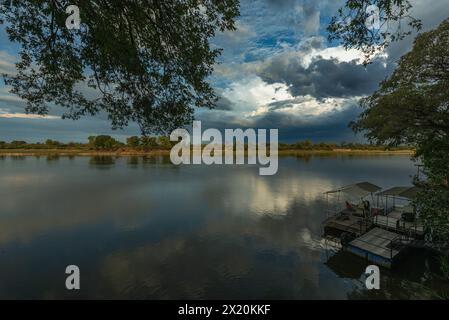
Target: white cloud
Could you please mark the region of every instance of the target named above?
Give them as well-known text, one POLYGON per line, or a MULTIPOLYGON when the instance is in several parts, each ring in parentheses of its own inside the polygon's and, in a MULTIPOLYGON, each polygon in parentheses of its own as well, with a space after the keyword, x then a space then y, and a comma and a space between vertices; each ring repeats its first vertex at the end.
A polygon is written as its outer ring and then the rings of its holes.
POLYGON ((352 102, 357 101, 358 98, 344 99, 346 98, 328 98, 321 100, 319 100, 309 95, 306 96, 298 97, 290 101, 283 101, 283 105, 276 109, 275 112, 281 112, 287 114, 298 116, 311 117, 316 117, 338 111, 342 111, 348 104, 348 102, 352 102))
MULTIPOLYGON (((226 87, 221 91, 221 95, 233 103, 233 112, 236 117, 232 119, 244 124, 248 125, 271 113, 289 116, 296 119, 300 118, 304 121, 311 122, 337 112, 345 110, 349 105, 353 105, 360 97, 318 99, 310 95, 293 96, 286 83, 267 83, 257 75, 274 61, 281 62, 295 61, 307 69, 315 59, 335 60, 339 62, 350 62, 354 61, 358 64, 362 64, 364 57, 362 52, 358 50, 345 50, 343 46, 325 47, 325 39, 321 37, 310 37, 295 46, 284 45, 283 51, 266 59, 253 62, 223 64, 216 67, 216 76, 226 78, 229 82, 226 87)), ((210 113, 216 113, 212 118, 221 118, 224 112, 215 110, 210 113)))
POLYGON ((56 116, 46 115, 44 116, 32 114, 18 113, 12 113, 5 109, 0 109, 0 118, 6 118, 11 119, 15 118, 22 119, 43 119, 52 120, 61 119, 60 117, 56 116))
MULTIPOLYGON (((233 81, 237 80, 242 81, 242 77, 247 78, 258 74, 274 61, 295 61, 306 69, 315 59, 335 60, 338 62, 350 62, 354 61, 358 64, 362 64, 364 60, 364 54, 359 50, 354 49, 346 50, 343 46, 325 47, 326 41, 322 36, 313 36, 303 40, 294 46, 284 43, 276 52, 272 52, 269 58, 261 59, 256 61, 246 62, 232 62, 219 64, 215 66, 214 75, 217 78, 224 78, 233 81)), ((376 57, 385 59, 389 58, 387 52, 379 52, 376 57)), ((260 50, 266 50, 261 47, 260 50)))
POLYGON ((307 68, 313 60, 320 57, 324 59, 329 60, 335 59, 339 62, 350 62, 356 60, 360 65, 363 61, 364 57, 363 53, 359 50, 353 49, 347 50, 342 46, 335 46, 337 47, 332 47, 316 49, 312 49, 311 52, 302 57, 303 65, 307 68))
POLYGON ((284 84, 266 84, 261 78, 256 76, 252 76, 232 83, 229 87, 223 90, 222 95, 231 101, 236 106, 234 111, 242 111, 244 112, 253 111, 262 105, 265 105, 273 102, 285 100, 293 98, 288 91, 288 87, 284 84))

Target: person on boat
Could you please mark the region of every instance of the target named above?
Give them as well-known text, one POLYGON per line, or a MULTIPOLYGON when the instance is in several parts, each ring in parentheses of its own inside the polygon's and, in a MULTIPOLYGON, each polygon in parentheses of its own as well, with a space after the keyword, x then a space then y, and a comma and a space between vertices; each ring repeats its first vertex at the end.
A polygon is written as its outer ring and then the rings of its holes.
POLYGON ((348 211, 355 212, 356 210, 356 209, 353 204, 352 204, 348 201, 347 200, 345 201, 346 207, 346 208, 348 211))
POLYGON ((364 216, 367 217, 365 216, 369 215, 370 211, 370 202, 368 200, 364 200, 366 201, 363 201, 363 208, 364 216))

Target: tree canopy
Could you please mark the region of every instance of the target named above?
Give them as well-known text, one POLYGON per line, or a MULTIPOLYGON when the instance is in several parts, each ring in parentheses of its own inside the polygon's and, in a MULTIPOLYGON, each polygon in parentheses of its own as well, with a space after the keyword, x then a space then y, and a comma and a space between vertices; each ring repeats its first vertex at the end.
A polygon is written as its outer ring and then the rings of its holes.
POLYGON ((55 105, 66 108, 62 118, 78 119, 82 116, 106 113, 114 128, 122 128, 132 121, 139 125, 143 134, 168 132, 191 121, 195 107, 213 107, 216 99, 213 88, 206 81, 220 52, 219 48, 212 48, 210 41, 216 32, 235 29, 234 21, 239 12, 239 0, 132 0, 110 1, 71 1, 13 0, 11 5, 0 6, 0 19, 4 20, 9 40, 20 44, 19 60, 16 65, 17 73, 12 75, 4 75, 6 83, 12 87, 11 92, 26 100, 26 112, 43 115, 48 114, 50 108, 55 105), (67 29, 66 24, 67 14, 65 10, 69 4, 79 6, 81 22, 79 30, 67 29))
POLYGON ((415 178, 415 182, 421 189, 415 203, 421 215, 432 234, 438 239, 449 240, 449 84, 449 18, 436 29, 419 35, 415 40, 413 49, 400 59, 398 67, 391 77, 382 83, 379 90, 372 95, 362 100, 363 111, 357 121, 352 123, 352 127, 356 131, 365 133, 370 140, 380 142, 387 142, 393 145, 407 143, 415 145, 417 151, 416 156, 421 160, 424 167, 424 176, 415 178))
POLYGON ((449 82, 449 19, 443 22, 437 29, 419 35, 415 40, 413 50, 401 58, 397 68, 390 78, 380 84, 380 89, 370 96, 360 101, 364 110, 357 121, 351 124, 356 131, 364 131, 369 139, 384 143, 398 144, 402 143, 423 144, 429 139, 438 139, 447 140, 449 133, 449 82))
POLYGON ((328 37, 330 41, 337 40, 341 41, 346 49, 353 48, 362 50, 364 52, 366 59, 365 63, 368 63, 371 57, 378 51, 383 49, 388 46, 390 42, 402 40, 414 30, 420 30, 422 25, 420 20, 410 15, 410 11, 412 7, 409 0, 346 0, 345 4, 332 19, 327 29, 329 33, 328 37), (374 17, 378 17, 378 25, 372 23, 374 17))

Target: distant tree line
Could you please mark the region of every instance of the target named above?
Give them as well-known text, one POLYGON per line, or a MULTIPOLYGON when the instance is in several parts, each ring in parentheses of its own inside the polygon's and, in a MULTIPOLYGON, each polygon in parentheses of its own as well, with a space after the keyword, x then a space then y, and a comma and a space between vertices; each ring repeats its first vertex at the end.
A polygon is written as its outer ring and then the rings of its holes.
POLYGON ((88 143, 84 143, 70 142, 66 143, 48 139, 43 143, 39 142, 35 143, 29 143, 25 141, 15 140, 10 142, 0 141, 0 149, 52 149, 71 150, 69 149, 86 150, 91 150, 114 151, 131 149, 140 151, 159 150, 170 150, 175 143, 170 141, 169 137, 162 136, 158 137, 148 137, 144 136, 140 137, 134 136, 127 138, 126 144, 108 135, 99 135, 97 136, 92 136, 88 137, 88 143))
POLYGON ((19 140, 15 140, 10 142, 0 141, 0 149, 78 149, 85 148, 85 144, 72 142, 66 143, 61 142, 48 139, 43 143, 39 142, 35 143, 29 143, 25 141, 19 140))
POLYGON ((291 144, 279 143, 279 150, 301 150, 308 151, 306 150, 315 151, 331 151, 340 149, 349 150, 363 150, 372 151, 405 150, 412 149, 408 146, 401 146, 391 147, 387 145, 377 144, 350 143, 345 142, 337 143, 329 143, 323 142, 315 143, 309 140, 299 141, 291 144))
MULTIPOLYGON (((176 142, 170 141, 169 137, 163 136, 156 137, 148 136, 134 136, 128 137, 124 143, 108 135, 99 135, 97 136, 90 136, 87 143, 83 143, 71 142, 65 143, 49 139, 42 143, 28 143, 25 141, 14 141, 8 142, 0 141, 0 149, 65 149, 115 151, 124 150, 148 151, 155 150, 170 150, 176 142)), ((315 143, 309 140, 305 140, 289 144, 287 143, 279 143, 279 150, 324 151, 330 151, 342 149, 347 150, 387 151, 388 150, 404 150, 411 148, 408 146, 398 146, 394 147, 378 144, 348 143, 344 142, 340 143, 327 143, 323 142, 315 143)))

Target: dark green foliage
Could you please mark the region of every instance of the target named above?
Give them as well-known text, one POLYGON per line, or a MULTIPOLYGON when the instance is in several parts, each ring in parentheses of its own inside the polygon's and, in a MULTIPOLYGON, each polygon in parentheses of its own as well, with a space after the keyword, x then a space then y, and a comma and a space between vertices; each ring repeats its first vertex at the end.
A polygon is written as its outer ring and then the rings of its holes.
POLYGON ((96 150, 113 150, 123 145, 123 144, 116 140, 110 136, 106 135, 101 135, 97 136, 91 136, 88 138, 90 147, 94 148, 96 150))
POLYGON ((436 30, 419 35, 416 39, 413 50, 401 58, 397 69, 390 78, 382 83, 380 89, 372 95, 361 101, 364 110, 357 122, 351 124, 356 131, 364 131, 369 139, 385 143, 397 144, 402 143, 425 144, 426 140, 432 137, 446 139, 449 131, 449 114, 448 110, 449 100, 449 49, 449 20, 445 20, 436 30))
MULTIPOLYGON (((128 149, 140 151, 161 150, 170 150, 176 142, 170 141, 169 137, 163 136, 158 137, 144 136, 139 137, 135 136, 128 137, 126 145, 116 140, 109 136, 90 136, 88 144, 78 143, 73 142, 65 143, 49 139, 44 144, 40 143, 28 143, 24 141, 14 141, 10 143, 0 141, 0 149, 11 149, 15 148, 26 149, 85 149, 98 147, 99 150, 107 150, 110 145, 112 150, 127 147, 128 149)), ((401 146, 391 147, 383 145, 352 143, 340 143, 342 144, 319 142, 321 143, 314 143, 309 140, 289 144, 283 143, 279 143, 279 150, 319 151, 329 151, 341 149, 374 151, 395 150, 409 150, 410 146, 401 146)))
POLYGON ((13 141, 9 144, 13 147, 21 147, 26 145, 27 143, 24 141, 13 141))
POLYGON ((390 78, 381 84, 380 89, 371 96, 362 100, 363 112, 357 121, 351 124, 354 130, 365 133, 370 140, 394 145, 405 143, 415 145, 417 152, 416 156, 424 166, 423 176, 416 179, 415 183, 423 188, 415 202, 418 210, 424 219, 434 238, 449 241, 449 85, 449 20, 446 20, 435 30, 419 35, 416 39, 412 51, 401 58, 398 68, 390 78))
POLYGON ((296 149, 305 150, 312 150, 313 144, 310 140, 305 141, 297 142, 295 145, 296 149))
POLYGON ((390 42, 400 40, 411 33, 414 30, 419 30, 422 26, 421 21, 411 16, 409 12, 412 7, 409 0, 347 0, 345 6, 339 9, 337 15, 333 17, 327 29, 329 33, 329 41, 340 40, 347 49, 352 48, 361 49, 365 54, 366 59, 365 64, 375 54, 376 50, 385 48, 390 42), (380 29, 374 29, 366 27, 366 22, 371 14, 367 11, 368 5, 375 5, 379 8, 380 18, 380 29))
POLYGON ((320 151, 347 150, 354 150, 377 151, 384 151, 389 150, 393 151, 406 150, 410 150, 412 147, 405 145, 400 145, 392 147, 390 146, 379 144, 347 143, 343 142, 339 144, 322 142, 318 143, 314 143, 309 140, 299 141, 295 143, 291 144, 281 143, 279 145, 279 150, 290 150, 313 151, 320 151))
POLYGON ((145 151, 146 150, 157 149, 158 147, 157 138, 153 137, 141 137, 141 145, 145 151))
POLYGON ((438 240, 449 241, 449 140, 447 136, 445 139, 430 139, 419 147, 417 156, 421 157, 424 168, 424 177, 418 178, 417 176, 415 183, 422 188, 415 202, 418 209, 432 234, 432 237, 438 240))
POLYGON ((158 144, 161 148, 166 149, 168 149, 172 148, 173 145, 171 141, 170 142, 170 138, 165 136, 162 136, 158 138, 158 144))
POLYGON ((26 112, 43 115, 49 113, 49 106, 54 104, 65 108, 64 118, 77 119, 85 115, 93 115, 103 112, 107 114, 114 128, 122 128, 132 120, 139 125, 143 134, 169 132, 192 121, 194 107, 213 107, 216 98, 212 88, 206 81, 221 50, 211 48, 209 41, 218 30, 234 30, 234 18, 239 14, 239 0, 164 0, 72 1, 12 0, 12 6, 3 6, 0 10, 0 18, 5 20, 10 41, 18 43, 21 47, 19 61, 16 65, 18 74, 5 76, 6 83, 12 87, 11 92, 27 101, 26 112), (80 30, 68 30, 65 25, 66 18, 65 7, 70 4, 79 6, 82 26, 80 30))
POLYGON ((47 141, 46 139, 45 145, 49 146, 50 147, 58 147, 62 144, 60 142, 51 140, 52 139, 48 139, 47 141))
POLYGON ((132 148, 138 148, 136 147, 140 146, 140 138, 136 136, 132 136, 128 138, 127 139, 127 146, 131 147, 132 148))

